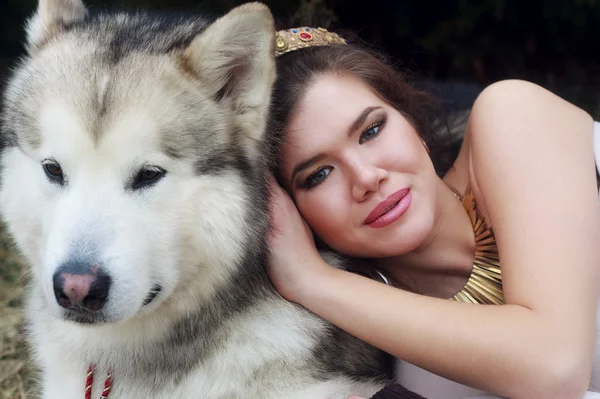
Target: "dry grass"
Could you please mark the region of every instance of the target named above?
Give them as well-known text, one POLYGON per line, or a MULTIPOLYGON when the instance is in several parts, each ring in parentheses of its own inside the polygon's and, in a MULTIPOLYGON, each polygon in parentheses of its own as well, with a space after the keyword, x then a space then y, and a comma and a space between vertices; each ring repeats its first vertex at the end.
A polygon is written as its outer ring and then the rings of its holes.
POLYGON ((24 339, 23 328, 23 317, 21 308, 23 293, 23 287, 26 281, 23 263, 11 241, 7 236, 4 229, 0 225, 0 399, 31 399, 36 397, 35 373, 30 360, 24 339))

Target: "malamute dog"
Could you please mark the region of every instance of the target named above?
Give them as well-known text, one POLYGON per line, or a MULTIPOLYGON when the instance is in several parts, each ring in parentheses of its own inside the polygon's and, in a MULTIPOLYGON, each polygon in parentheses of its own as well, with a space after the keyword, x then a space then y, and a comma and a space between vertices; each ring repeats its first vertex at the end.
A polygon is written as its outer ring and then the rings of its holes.
POLYGON ((336 329, 301 308, 286 302, 275 292, 264 271, 268 222, 265 165, 268 159, 264 136, 274 72, 274 23, 268 8, 258 3, 244 4, 212 23, 196 17, 167 17, 125 13, 90 15, 80 0, 40 0, 39 8, 27 26, 27 55, 17 66, 4 95, 1 207, 4 220, 33 271, 27 306, 30 340, 42 374, 42 397, 48 399, 96 398, 110 394, 110 399, 161 398, 344 398, 354 393, 369 397, 390 380, 388 356, 336 329))

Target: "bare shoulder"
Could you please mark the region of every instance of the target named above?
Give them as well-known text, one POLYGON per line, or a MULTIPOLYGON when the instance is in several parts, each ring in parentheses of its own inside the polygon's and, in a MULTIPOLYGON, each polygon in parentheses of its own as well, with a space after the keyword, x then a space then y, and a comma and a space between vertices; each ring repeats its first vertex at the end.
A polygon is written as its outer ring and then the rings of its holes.
POLYGON ((474 104, 465 136, 466 145, 464 157, 469 166, 469 181, 484 213, 489 214, 489 197, 497 195, 506 200, 508 192, 506 187, 500 190, 498 184, 505 182, 519 192, 524 193, 542 184, 554 185, 576 169, 585 171, 580 177, 589 182, 589 187, 595 191, 595 171, 593 162, 593 119, 585 111, 540 86, 530 82, 518 80, 506 80, 489 85, 478 97, 474 104), (570 165, 565 168, 561 167, 562 163, 570 165), (489 191, 485 186, 496 188, 489 191))
POLYGON ((573 289, 582 282, 571 274, 576 267, 591 272, 594 266, 590 259, 598 260, 597 242, 599 242, 600 210, 596 188, 593 142, 593 120, 585 111, 537 85, 525 81, 512 80, 499 82, 485 89, 475 102, 467 128, 469 151, 470 176, 476 198, 484 207, 488 222, 494 227, 503 265, 503 277, 507 298, 528 306, 536 306, 538 300, 557 287, 539 285, 545 279, 559 281, 573 289))
MULTIPOLYGON (((462 192, 470 185, 479 203, 482 211, 487 214, 485 205, 487 193, 483 193, 478 180, 492 178, 501 178, 512 179, 511 173, 520 174, 518 158, 530 165, 541 165, 537 159, 541 155, 548 157, 565 155, 563 145, 575 145, 579 143, 577 154, 583 154, 583 158, 592 159, 593 119, 585 111, 540 86, 530 82, 519 80, 506 80, 492 84, 482 91, 473 106, 460 152, 452 168, 444 178, 445 183, 462 192), (490 168, 500 172, 489 176, 485 171, 490 168), (483 165, 489 165, 483 169, 478 167, 483 165)), ((593 165, 588 168, 591 174, 596 174, 593 165)))
POLYGON ((556 364, 572 364, 572 370, 583 370, 577 378, 582 378, 582 386, 588 384, 600 286, 600 205, 596 186, 593 144, 593 120, 585 111, 543 88, 531 83, 513 80, 496 83, 485 89, 476 99, 467 125, 463 158, 456 161, 467 159, 470 183, 479 207, 494 230, 499 251, 504 295, 508 306, 533 317, 528 331, 515 323, 512 328, 546 349, 559 342, 565 344, 553 354, 556 364))
POLYGON ((591 116, 580 108, 540 86, 530 82, 518 80, 505 80, 493 84, 484 89, 475 101, 470 118, 468 131, 473 150, 493 153, 497 145, 501 147, 532 144, 546 149, 544 142, 554 143, 552 136, 557 134, 562 135, 562 139, 577 141, 577 140, 590 141, 593 128, 591 116), (577 122, 586 125, 585 134, 581 137, 577 126, 571 124, 577 122), (500 128, 502 134, 498 134, 500 128))

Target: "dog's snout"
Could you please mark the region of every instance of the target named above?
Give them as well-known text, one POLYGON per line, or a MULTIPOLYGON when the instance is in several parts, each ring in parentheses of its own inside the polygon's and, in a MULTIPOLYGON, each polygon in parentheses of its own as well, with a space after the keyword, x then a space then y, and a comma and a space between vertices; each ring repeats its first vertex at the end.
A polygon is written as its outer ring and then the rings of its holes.
POLYGON ((110 276, 104 273, 98 265, 92 265, 88 266, 78 263, 69 262, 57 270, 53 277, 53 287, 56 300, 61 307, 69 309, 77 308, 95 311, 101 310, 108 298, 111 282, 110 276))

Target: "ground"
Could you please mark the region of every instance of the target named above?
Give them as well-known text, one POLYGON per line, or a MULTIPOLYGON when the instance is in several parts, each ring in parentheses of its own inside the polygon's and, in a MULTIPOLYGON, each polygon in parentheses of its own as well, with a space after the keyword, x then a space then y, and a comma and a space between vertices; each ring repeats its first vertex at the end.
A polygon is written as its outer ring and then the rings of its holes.
POLYGON ((0 399, 15 399, 36 398, 35 372, 30 360, 27 346, 24 340, 23 318, 21 309, 24 287, 27 281, 26 268, 13 243, 2 226, 0 226, 0 399))

